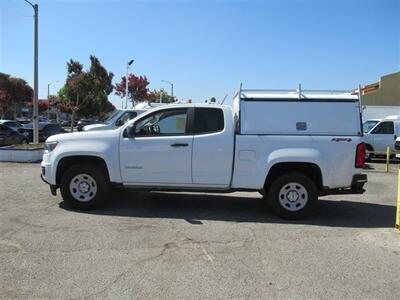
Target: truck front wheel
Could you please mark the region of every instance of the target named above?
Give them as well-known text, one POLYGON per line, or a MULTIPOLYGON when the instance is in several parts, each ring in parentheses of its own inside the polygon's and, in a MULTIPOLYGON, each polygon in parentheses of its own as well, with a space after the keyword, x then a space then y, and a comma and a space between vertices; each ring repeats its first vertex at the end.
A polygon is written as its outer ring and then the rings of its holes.
POLYGON ((110 183, 108 178, 104 171, 98 166, 90 164, 76 164, 67 169, 62 176, 60 183, 60 189, 63 199, 76 209, 87 210, 95 209, 102 205, 108 198, 110 191, 110 183))
POLYGON ((282 175, 275 180, 270 187, 267 196, 268 202, 273 211, 280 217, 286 219, 302 219, 309 215, 316 203, 318 196, 316 185, 310 178, 300 173, 291 173, 282 175))

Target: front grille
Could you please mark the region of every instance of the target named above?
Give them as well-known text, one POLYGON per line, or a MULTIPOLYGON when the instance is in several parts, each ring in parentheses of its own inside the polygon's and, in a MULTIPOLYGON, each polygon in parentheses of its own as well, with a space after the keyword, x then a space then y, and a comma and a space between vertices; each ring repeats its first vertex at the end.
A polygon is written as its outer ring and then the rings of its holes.
POLYGON ((400 150, 400 141, 396 141, 395 144, 395 148, 396 150, 400 150))
POLYGON ((45 167, 42 167, 42 175, 45 176, 46 171, 45 167))

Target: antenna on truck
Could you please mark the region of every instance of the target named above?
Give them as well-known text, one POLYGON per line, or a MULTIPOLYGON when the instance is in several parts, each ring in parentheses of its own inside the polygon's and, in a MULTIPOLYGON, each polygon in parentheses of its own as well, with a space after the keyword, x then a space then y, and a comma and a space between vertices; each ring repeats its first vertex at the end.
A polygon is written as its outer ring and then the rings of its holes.
POLYGON ((224 98, 220 104, 221 105, 224 103, 228 95, 227 93, 224 98))
POLYGON ((300 100, 302 96, 301 83, 299 83, 298 88, 298 94, 299 100, 300 100))
POLYGON ((361 84, 359 84, 358 89, 358 93, 360 112, 363 110, 362 103, 362 89, 361 84))

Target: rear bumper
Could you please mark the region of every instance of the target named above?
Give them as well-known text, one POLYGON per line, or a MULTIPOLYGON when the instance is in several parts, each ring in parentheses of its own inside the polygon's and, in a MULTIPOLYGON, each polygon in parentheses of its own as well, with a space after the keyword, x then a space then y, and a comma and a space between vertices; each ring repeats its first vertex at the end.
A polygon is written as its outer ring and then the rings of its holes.
POLYGON ((352 181, 351 186, 350 188, 346 188, 328 189, 330 188, 325 189, 318 194, 321 196, 329 195, 346 194, 362 194, 365 192, 364 185, 368 182, 367 175, 365 174, 355 174, 353 177, 352 181))
POLYGON ((394 151, 396 155, 397 159, 400 155, 400 141, 396 141, 394 147, 394 151))

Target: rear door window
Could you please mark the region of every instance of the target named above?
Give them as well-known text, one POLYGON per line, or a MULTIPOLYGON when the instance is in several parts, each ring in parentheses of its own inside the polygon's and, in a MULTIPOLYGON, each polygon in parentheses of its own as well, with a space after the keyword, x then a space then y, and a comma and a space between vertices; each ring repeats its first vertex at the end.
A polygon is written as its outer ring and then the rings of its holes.
POLYGON ((224 118, 222 109, 218 108, 195 108, 194 123, 194 134, 203 134, 217 132, 224 130, 224 118))

